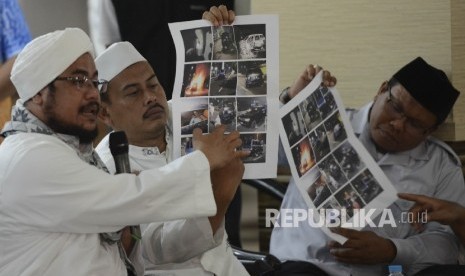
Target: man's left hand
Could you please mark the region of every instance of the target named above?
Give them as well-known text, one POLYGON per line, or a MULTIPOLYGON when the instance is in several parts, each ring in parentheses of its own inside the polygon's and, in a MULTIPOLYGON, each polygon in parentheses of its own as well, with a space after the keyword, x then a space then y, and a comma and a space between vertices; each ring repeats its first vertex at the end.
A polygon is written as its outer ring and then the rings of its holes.
POLYGON ((228 10, 226 6, 225 5, 221 5, 217 7, 216 6, 212 6, 209 10, 204 12, 202 16, 202 19, 208 20, 215 26, 220 26, 224 24, 227 25, 231 25, 233 22, 235 18, 235 14, 233 10, 228 10))
POLYGON ((349 239, 342 245, 334 241, 329 243, 330 252, 338 261, 353 264, 371 264, 390 263, 395 258, 397 250, 394 244, 388 239, 383 238, 370 231, 360 231, 343 228, 336 228, 331 230, 349 239))

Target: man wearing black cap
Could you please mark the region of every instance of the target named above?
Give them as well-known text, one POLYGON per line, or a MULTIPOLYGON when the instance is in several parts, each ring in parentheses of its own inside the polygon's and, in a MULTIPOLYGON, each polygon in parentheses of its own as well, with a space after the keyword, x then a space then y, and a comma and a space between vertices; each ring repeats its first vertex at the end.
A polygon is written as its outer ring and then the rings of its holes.
MULTIPOLYGON (((445 199, 463 204, 465 199, 465 186, 459 160, 453 151, 445 144, 429 135, 445 120, 451 110, 459 94, 449 81, 443 71, 436 69, 418 57, 403 67, 388 81, 382 83, 373 101, 354 114, 351 122, 355 133, 392 183, 399 192, 417 193, 445 199)), ((269 251, 283 261, 282 268, 274 275, 305 275, 298 272, 308 275, 388 275, 387 264, 401 264, 405 273, 411 275, 433 264, 453 264, 457 262, 458 252, 458 242, 451 230, 435 222, 426 224, 423 231, 418 232, 402 218, 412 205, 409 201, 399 200, 388 207, 396 222, 394 226, 385 223, 383 227, 366 227, 360 231, 345 229, 337 229, 338 233, 347 237, 348 241, 342 245, 330 240, 320 229, 312 227, 307 223, 302 223, 296 228, 274 228, 269 251)), ((292 180, 287 190, 281 209, 306 209, 307 206, 295 184, 292 180)), ((310 82, 305 71, 280 99, 287 99, 295 95, 310 82)), ((372 221, 378 226, 379 217, 372 221)))

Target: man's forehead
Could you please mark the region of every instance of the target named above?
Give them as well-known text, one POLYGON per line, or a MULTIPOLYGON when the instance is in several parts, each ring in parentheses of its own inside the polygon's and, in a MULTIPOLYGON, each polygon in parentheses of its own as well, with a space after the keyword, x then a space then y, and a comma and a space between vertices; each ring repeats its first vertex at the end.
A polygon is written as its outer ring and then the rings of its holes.
POLYGON ((144 84, 149 81, 157 80, 156 76, 153 70, 146 60, 132 64, 123 70, 112 79, 109 83, 108 89, 108 93, 112 94, 116 94, 121 97, 121 92, 133 87, 137 87, 144 84))

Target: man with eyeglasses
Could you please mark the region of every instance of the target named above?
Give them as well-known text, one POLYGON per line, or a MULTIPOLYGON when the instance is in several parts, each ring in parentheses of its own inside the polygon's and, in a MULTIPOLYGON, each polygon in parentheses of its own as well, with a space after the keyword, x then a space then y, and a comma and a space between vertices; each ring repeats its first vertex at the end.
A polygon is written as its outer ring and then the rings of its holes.
MULTIPOLYGON (((20 97, 12 112, 12 120, 6 124, 1 133, 7 137, 0 146, 0 275, 143 275, 144 269, 139 252, 136 248, 130 254, 125 251, 118 231, 130 225, 184 218, 213 216, 216 212, 215 196, 233 195, 238 184, 231 181, 211 181, 210 173, 245 156, 244 152, 234 150, 241 144, 238 134, 224 135, 221 130, 205 135, 195 132, 193 138, 196 151, 172 162, 169 166, 144 171, 137 174, 109 175, 105 166, 93 149, 91 141, 95 137, 100 100, 98 92, 105 92, 107 81, 99 80, 94 61, 93 46, 89 38, 81 29, 69 28, 40 36, 29 43, 18 56, 13 66, 11 77, 20 97), (176 185, 186 182, 190 185, 176 185)), ((141 243, 137 242, 133 246, 138 247, 141 243)))
MULTIPOLYGON (((449 81, 444 72, 430 65, 419 56, 403 67, 388 81, 382 83, 373 101, 353 115, 351 123, 357 136, 399 192, 418 193, 461 203, 465 203, 465 185, 459 159, 453 151, 444 143, 429 135, 445 120, 452 108, 459 94, 449 81)), ((271 275, 305 275, 297 273, 304 271, 308 275, 370 275, 388 275, 387 264, 401 264, 406 275, 412 275, 433 264, 456 264, 458 257, 458 241, 450 229, 434 222, 426 224, 422 232, 418 232, 406 221, 402 221, 402 214, 407 212, 413 203, 403 200, 399 200, 388 207, 396 220, 396 226, 371 227, 367 226, 361 231, 339 228, 334 231, 347 237, 348 241, 342 245, 329 239, 320 229, 312 227, 307 223, 302 223, 296 228, 274 228, 271 239, 270 252, 284 262, 280 270, 271 275)), ((281 207, 285 209, 307 209, 306 204, 296 186, 291 180, 281 207)), ((283 92, 281 99, 292 98, 308 84, 307 70, 296 81, 293 86, 283 92)), ((373 222, 378 225, 379 216, 373 222)))

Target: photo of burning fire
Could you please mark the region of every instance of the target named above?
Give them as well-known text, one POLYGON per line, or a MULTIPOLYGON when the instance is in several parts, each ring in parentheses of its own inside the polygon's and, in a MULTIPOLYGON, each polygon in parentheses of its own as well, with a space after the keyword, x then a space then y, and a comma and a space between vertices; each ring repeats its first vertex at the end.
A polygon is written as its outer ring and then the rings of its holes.
POLYGON ((315 164, 316 163, 313 151, 311 147, 310 142, 307 137, 306 137, 293 148, 292 151, 294 159, 299 176, 303 175, 312 168, 315 164))
POLYGON ((184 72, 184 79, 181 96, 184 97, 208 96, 210 80, 210 63, 200 63, 198 64, 186 64, 184 72))

